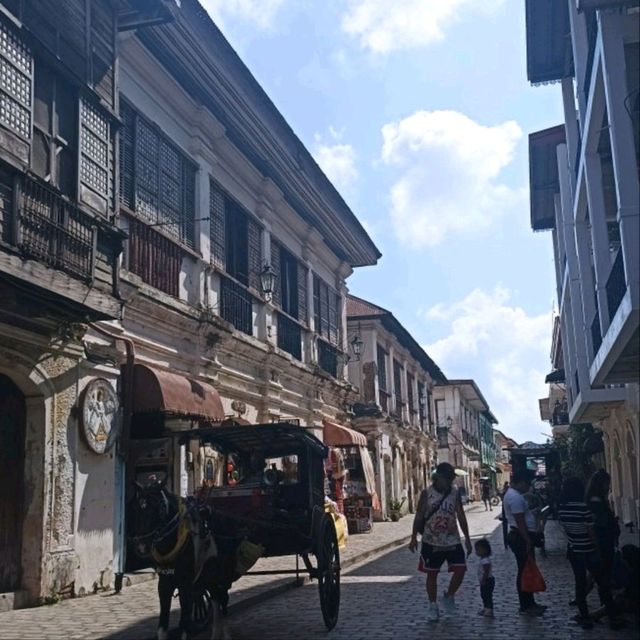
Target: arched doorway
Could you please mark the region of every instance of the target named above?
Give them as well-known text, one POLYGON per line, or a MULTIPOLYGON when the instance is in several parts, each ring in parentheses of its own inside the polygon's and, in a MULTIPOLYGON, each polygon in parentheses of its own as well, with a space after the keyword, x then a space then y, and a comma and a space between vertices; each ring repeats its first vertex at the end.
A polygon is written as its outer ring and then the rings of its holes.
POLYGON ((24 395, 8 376, 0 374, 0 553, 2 557, 0 564, 0 592, 12 591, 20 588, 24 486, 24 465, 26 418, 26 407, 24 395))

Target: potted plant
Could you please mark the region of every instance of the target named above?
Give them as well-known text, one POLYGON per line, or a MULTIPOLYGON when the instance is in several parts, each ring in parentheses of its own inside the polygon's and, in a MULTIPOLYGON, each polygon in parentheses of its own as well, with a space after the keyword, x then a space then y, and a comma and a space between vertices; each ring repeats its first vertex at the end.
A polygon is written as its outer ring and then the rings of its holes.
POLYGON ((401 510, 406 498, 404 497, 400 501, 392 499, 389 503, 389 515, 392 521, 395 522, 399 521, 401 514, 401 510))

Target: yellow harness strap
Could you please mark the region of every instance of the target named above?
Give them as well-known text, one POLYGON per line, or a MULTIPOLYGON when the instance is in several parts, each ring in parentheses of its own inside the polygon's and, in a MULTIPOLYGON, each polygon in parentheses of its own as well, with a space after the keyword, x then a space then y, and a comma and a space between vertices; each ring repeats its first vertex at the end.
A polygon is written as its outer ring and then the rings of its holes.
POLYGON ((168 565, 175 559, 182 549, 187 541, 190 532, 186 507, 182 501, 179 508, 179 514, 180 518, 178 528, 176 544, 173 549, 163 556, 153 548, 151 552, 152 557, 155 562, 160 565, 168 565))

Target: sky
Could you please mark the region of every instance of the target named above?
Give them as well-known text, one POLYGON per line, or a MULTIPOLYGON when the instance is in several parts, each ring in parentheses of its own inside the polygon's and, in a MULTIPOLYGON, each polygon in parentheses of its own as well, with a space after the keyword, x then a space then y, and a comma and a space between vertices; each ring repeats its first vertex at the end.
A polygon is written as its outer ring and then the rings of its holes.
POLYGON ((527 134, 563 122, 559 86, 530 87, 526 79, 524 0, 201 0, 219 27, 360 220, 384 255, 375 267, 358 268, 348 282, 349 291, 393 312, 450 379, 474 378, 499 422, 498 428, 517 441, 544 441, 550 427, 539 419, 538 399, 548 394, 543 378, 551 370, 550 351, 554 297, 552 237, 545 233, 534 234, 529 227, 527 134))

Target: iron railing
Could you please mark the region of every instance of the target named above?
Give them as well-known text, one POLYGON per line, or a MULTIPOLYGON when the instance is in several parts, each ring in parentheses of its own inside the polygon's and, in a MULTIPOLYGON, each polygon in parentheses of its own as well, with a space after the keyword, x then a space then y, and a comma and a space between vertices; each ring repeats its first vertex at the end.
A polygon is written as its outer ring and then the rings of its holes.
POLYGON ((301 345, 302 337, 302 330, 299 324, 282 313, 278 313, 277 336, 277 341, 278 347, 291 355, 298 360, 302 360, 302 349, 301 345))
POLYGON ((336 379, 338 376, 338 350, 333 346, 322 340, 318 340, 317 344, 318 350, 318 364, 320 368, 331 375, 336 379))
POLYGON ((155 288, 175 297, 179 297, 179 281, 182 259, 182 250, 177 244, 148 225, 132 217, 128 217, 128 267, 131 272, 137 275, 145 282, 155 288))
POLYGON ((249 335, 253 335, 253 299, 251 295, 243 286, 227 277, 221 276, 220 301, 220 314, 223 319, 229 322, 238 330, 249 335))
POLYGON ((625 295, 627 287, 624 270, 624 266, 622 250, 619 247, 613 265, 606 284, 606 290, 610 321, 613 319, 625 295))
POLYGON ((61 270, 88 281, 92 280, 94 275, 97 234, 97 228, 90 217, 77 206, 65 199, 50 187, 25 176, 18 184, 18 189, 14 196, 18 198, 17 224, 15 236, 16 244, 25 255, 35 258, 53 268, 61 270))

